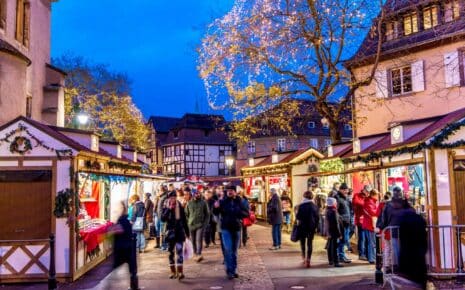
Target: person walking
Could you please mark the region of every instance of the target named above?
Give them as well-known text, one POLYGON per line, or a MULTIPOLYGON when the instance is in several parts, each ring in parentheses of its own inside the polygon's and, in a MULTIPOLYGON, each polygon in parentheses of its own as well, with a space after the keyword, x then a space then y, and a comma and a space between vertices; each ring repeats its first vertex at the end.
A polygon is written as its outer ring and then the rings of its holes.
POLYGON ((325 228, 325 218, 324 213, 325 215, 326 201, 326 196, 320 193, 321 194, 316 194, 315 200, 319 211, 319 220, 318 231, 321 236, 325 236, 326 235, 325 228))
POLYGON ((284 226, 287 233, 289 233, 291 228, 291 212, 293 207, 292 205, 292 201, 288 194, 287 195, 287 191, 284 190, 282 193, 281 198, 283 217, 284 221, 284 226))
POLYGON ((366 236, 367 246, 366 250, 368 262, 371 264, 375 264, 375 246, 376 248, 375 239, 375 231, 377 214, 378 200, 379 193, 376 189, 372 189, 369 194, 369 196, 365 198, 363 212, 362 227, 364 231, 366 236))
MULTIPOLYGON (((241 233, 242 241, 242 245, 245 247, 247 243, 248 238, 248 234, 247 229, 248 226, 244 224, 244 218, 242 221, 241 233)), ((244 206, 247 210, 249 213, 249 215, 245 218, 250 218, 250 205, 248 200, 244 193, 244 191, 242 190, 239 195, 241 198, 244 206)))
POLYGON ((362 226, 363 224, 363 215, 365 203, 365 199, 368 197, 369 193, 373 188, 369 185, 365 185, 361 192, 357 193, 353 196, 352 203, 353 208, 354 212, 354 222, 357 229, 357 233, 358 241, 357 245, 359 257, 359 260, 367 260, 367 251, 366 242, 367 238, 366 237, 367 233, 365 231, 362 226))
POLYGON ((271 195, 270 199, 267 204, 267 212, 268 222, 272 227, 272 232, 273 246, 268 250, 277 250, 281 249, 281 225, 283 220, 282 207, 281 201, 275 188, 270 189, 271 195))
POLYGON ((202 251, 203 242, 204 230, 207 225, 209 221, 210 215, 208 207, 207 202, 201 198, 201 193, 195 189, 194 194, 194 198, 188 202, 185 208, 186 217, 188 222, 188 226, 192 240, 194 250, 195 258, 196 262, 200 262, 203 260, 202 251))
POLYGON ((161 216, 165 203, 168 197, 169 191, 169 190, 168 186, 164 185, 162 187, 161 193, 158 199, 157 208, 158 223, 157 224, 158 235, 156 239, 156 243, 157 245, 161 245, 159 250, 165 251, 169 250, 168 249, 168 245, 165 240, 165 223, 162 221, 161 216))
POLYGON ((189 231, 186 217, 184 209, 179 201, 176 200, 176 191, 171 191, 165 207, 162 210, 161 219, 166 225, 166 234, 165 239, 168 244, 168 250, 169 254, 168 258, 169 262, 170 274, 169 278, 172 279, 178 278, 180 280, 184 278, 183 267, 183 244, 187 237, 189 239, 189 231))
POLYGON ((337 199, 330 197, 328 197, 325 215, 326 221, 326 234, 328 238, 327 253, 329 265, 333 265, 335 267, 344 267, 340 263, 338 256, 337 249, 339 241, 342 239, 343 231, 343 226, 337 210, 337 199))
POLYGON ((296 219, 300 241, 303 262, 306 267, 309 268, 311 267, 311 258, 313 246, 313 241, 314 235, 319 223, 319 211, 316 205, 313 200, 313 192, 307 190, 303 195, 303 199, 302 203, 298 207, 297 212, 296 219))
POLYGON ((205 241, 205 248, 207 248, 212 244, 216 245, 215 238, 217 225, 213 214, 212 213, 214 204, 217 199, 217 197, 210 188, 205 191, 205 199, 207 203, 209 210, 210 214, 209 216, 209 220, 206 227, 204 235, 205 241))
POLYGON ((145 193, 145 201, 144 205, 145 209, 145 221, 147 225, 148 235, 148 239, 146 240, 152 240, 154 235, 154 229, 153 231, 154 225, 153 226, 154 216, 154 204, 151 199, 151 193, 146 192, 148 193, 145 193))
POLYGON ((144 231, 146 227, 145 216, 145 207, 144 202, 141 201, 138 195, 133 195, 133 200, 135 200, 135 203, 133 205, 133 213, 131 218, 131 222, 134 226, 135 223, 138 218, 142 218, 143 223, 142 228, 143 229, 134 229, 134 227, 133 226, 133 230, 136 234, 137 241, 136 246, 139 252, 139 253, 143 253, 145 251, 145 247, 146 245, 145 240, 144 231))
POLYGON ((351 263, 351 260, 347 258, 345 254, 344 247, 349 239, 350 229, 350 208, 349 201, 347 197, 349 189, 346 183, 341 183, 339 190, 335 197, 337 201, 337 210, 340 217, 342 221, 343 227, 342 237, 339 241, 338 248, 337 253, 338 251, 338 256, 341 261, 345 263, 351 263))
POLYGON ((227 186, 227 196, 223 199, 215 202, 213 213, 220 216, 222 243, 223 241, 226 273, 229 280, 240 277, 237 272, 237 253, 240 241, 240 232, 242 224, 242 219, 248 216, 249 213, 242 200, 237 194, 235 186, 227 186))

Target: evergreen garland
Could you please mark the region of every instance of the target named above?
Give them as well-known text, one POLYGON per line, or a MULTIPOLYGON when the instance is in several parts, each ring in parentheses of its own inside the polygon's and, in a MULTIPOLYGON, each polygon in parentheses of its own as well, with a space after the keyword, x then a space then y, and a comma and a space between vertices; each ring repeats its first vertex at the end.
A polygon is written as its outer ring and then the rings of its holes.
POLYGON ((59 191, 55 199, 55 204, 54 215, 58 218, 69 217, 72 210, 73 209, 72 204, 72 198, 74 194, 74 192, 69 188, 59 191))
POLYGON ((358 162, 370 163, 368 162, 387 157, 390 159, 395 156, 401 155, 406 153, 415 154, 420 152, 426 149, 434 148, 439 149, 449 149, 458 147, 465 146, 465 140, 463 139, 457 141, 452 143, 444 143, 450 136, 456 132, 465 125, 465 118, 459 122, 447 124, 441 132, 432 138, 429 142, 425 141, 421 142, 414 146, 408 146, 408 145, 392 150, 384 150, 377 152, 371 152, 365 156, 358 156, 351 158, 345 158, 341 160, 345 163, 358 162))

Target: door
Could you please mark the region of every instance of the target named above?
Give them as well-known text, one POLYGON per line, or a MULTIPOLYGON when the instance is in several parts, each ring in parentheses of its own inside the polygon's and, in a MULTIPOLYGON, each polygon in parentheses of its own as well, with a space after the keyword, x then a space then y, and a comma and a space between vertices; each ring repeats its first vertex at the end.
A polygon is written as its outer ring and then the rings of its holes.
POLYGON ((465 161, 459 160, 454 161, 454 178, 456 206, 457 214, 457 224, 461 225, 465 225, 465 161))
POLYGON ((0 225, 0 240, 20 240, 45 239, 49 237, 51 230, 52 194, 52 188, 51 184, 52 176, 51 171, 2 171, 0 174, 0 225))

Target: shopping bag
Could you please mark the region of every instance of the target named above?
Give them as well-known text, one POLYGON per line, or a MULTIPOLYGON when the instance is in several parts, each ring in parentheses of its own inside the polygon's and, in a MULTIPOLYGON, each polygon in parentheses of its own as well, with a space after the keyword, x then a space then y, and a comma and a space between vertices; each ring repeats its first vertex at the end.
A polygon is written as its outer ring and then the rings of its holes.
POLYGON ((243 225, 246 227, 248 227, 252 225, 253 224, 250 218, 251 217, 245 217, 247 218, 243 218, 243 225))
POLYGON ((300 237, 299 228, 297 224, 294 224, 292 230, 290 237, 290 238, 292 242, 296 242, 300 240, 300 237))
POLYGON ((144 221, 143 217, 137 217, 132 227, 133 231, 143 231, 144 221))
POLYGON ((183 252, 183 256, 184 260, 187 260, 192 258, 194 253, 193 246, 193 245, 190 239, 188 238, 187 237, 184 243, 183 252))

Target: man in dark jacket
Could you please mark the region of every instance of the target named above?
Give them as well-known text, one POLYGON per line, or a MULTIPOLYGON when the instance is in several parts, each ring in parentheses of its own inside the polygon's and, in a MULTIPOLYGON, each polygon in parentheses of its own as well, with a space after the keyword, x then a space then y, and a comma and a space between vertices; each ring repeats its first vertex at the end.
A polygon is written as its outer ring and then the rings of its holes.
POLYGON ((327 205, 325 214, 326 222, 326 233, 328 237, 327 253, 329 265, 333 265, 336 267, 344 267, 339 263, 339 259, 337 255, 337 250, 338 242, 342 237, 342 229, 343 229, 341 221, 339 215, 337 211, 337 202, 335 198, 328 197, 327 201, 327 205))
POLYGON ((145 192, 145 223, 147 224, 148 234, 148 240, 154 239, 153 238, 153 234, 154 234, 153 230, 154 210, 154 204, 151 199, 151 193, 147 192, 146 194, 145 192))
POLYGON ((283 219, 282 204, 277 192, 273 187, 270 191, 271 193, 271 197, 267 205, 267 212, 268 222, 272 227, 272 233, 273 245, 269 250, 277 250, 281 249, 281 226, 283 219))
POLYGON ((165 251, 169 250, 168 249, 168 245, 164 239, 165 223, 160 218, 166 201, 168 197, 169 191, 167 186, 163 184, 162 188, 162 192, 158 199, 157 208, 158 223, 157 227, 159 236, 157 238, 157 243, 158 245, 161 241, 161 245, 160 250, 165 251))
POLYGON ((338 257, 342 262, 346 263, 350 263, 352 261, 345 256, 344 247, 349 240, 350 230, 350 206, 349 201, 347 196, 349 191, 349 189, 346 183, 341 183, 339 190, 335 197, 337 204, 337 210, 340 217, 342 221, 343 229, 342 238, 339 240, 337 252, 338 252, 338 257))
POLYGON ((143 253, 145 250, 146 245, 144 233, 145 225, 145 207, 144 202, 141 201, 138 195, 134 195, 136 201, 133 205, 133 213, 131 218, 131 222, 133 225, 133 230, 136 234, 137 240, 136 247, 138 248, 139 252, 139 253, 143 253), (136 222, 137 218, 142 219, 142 225, 143 223, 142 229, 134 229, 134 225, 136 222))
POLYGON ((237 253, 240 240, 240 232, 242 225, 242 219, 248 216, 249 213, 245 207, 241 199, 236 192, 235 186, 227 186, 227 195, 224 199, 215 202, 213 212, 216 215, 220 215, 221 231, 222 240, 224 249, 226 272, 228 279, 238 278, 237 269, 237 253))
POLYGON ((214 204, 218 199, 218 198, 214 192, 210 189, 206 191, 205 196, 208 207, 210 212, 209 219, 207 226, 205 230, 205 238, 206 248, 210 247, 210 243, 216 245, 215 239, 216 231, 216 222, 213 214, 212 213, 212 209, 213 211, 214 204))

